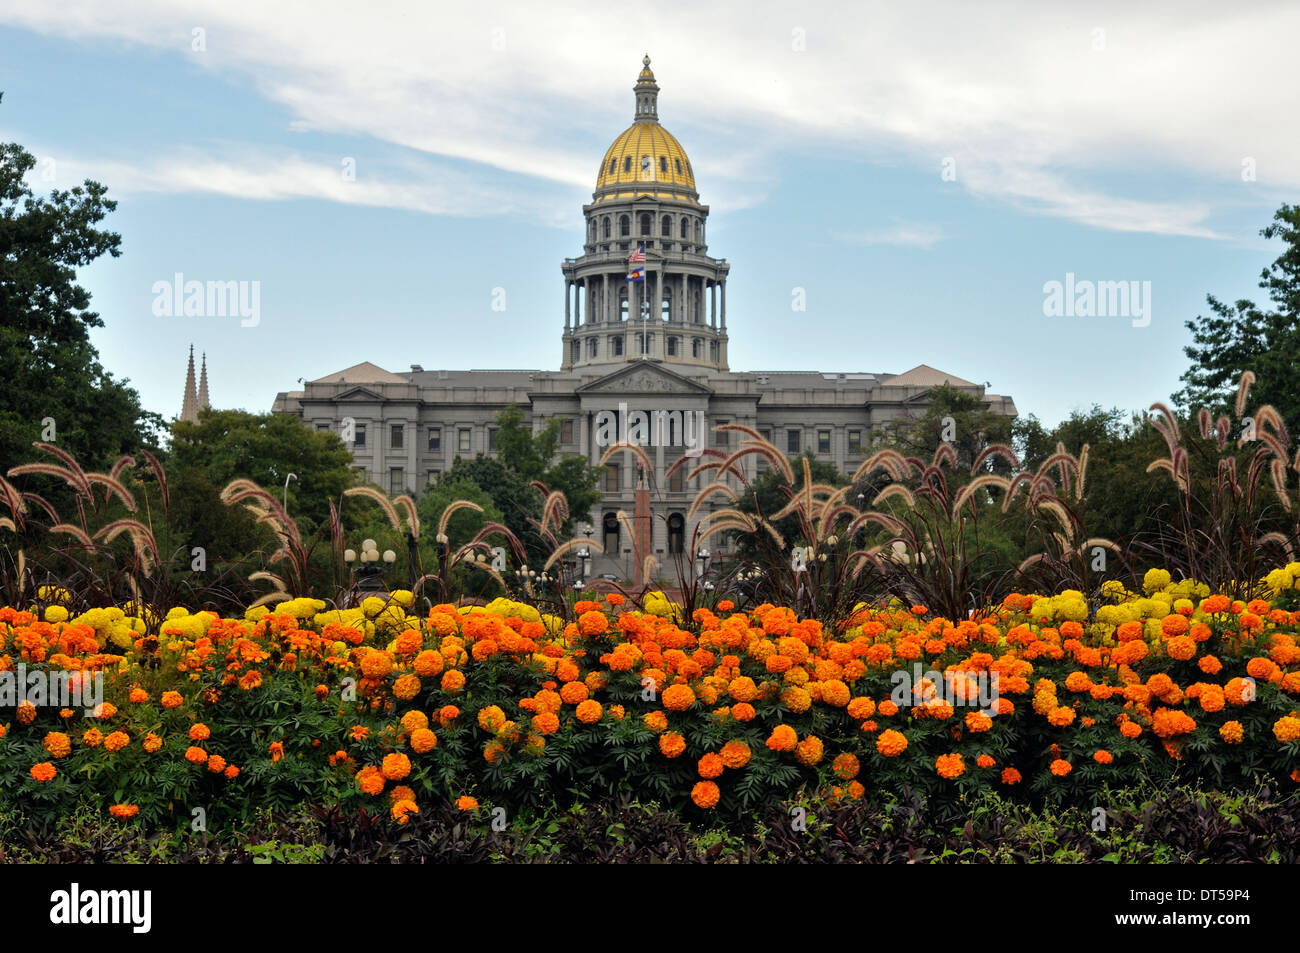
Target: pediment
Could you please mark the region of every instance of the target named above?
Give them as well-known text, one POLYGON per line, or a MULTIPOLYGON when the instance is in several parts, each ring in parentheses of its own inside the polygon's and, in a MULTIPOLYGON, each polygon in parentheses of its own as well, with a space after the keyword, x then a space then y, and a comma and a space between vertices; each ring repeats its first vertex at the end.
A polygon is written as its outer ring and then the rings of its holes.
POLYGON ((350 387, 334 395, 331 399, 336 402, 352 400, 365 400, 384 401, 385 397, 375 390, 359 385, 350 387))
POLYGON ((642 361, 627 366, 577 388, 576 393, 672 394, 691 395, 709 395, 713 392, 708 388, 651 362, 642 361))

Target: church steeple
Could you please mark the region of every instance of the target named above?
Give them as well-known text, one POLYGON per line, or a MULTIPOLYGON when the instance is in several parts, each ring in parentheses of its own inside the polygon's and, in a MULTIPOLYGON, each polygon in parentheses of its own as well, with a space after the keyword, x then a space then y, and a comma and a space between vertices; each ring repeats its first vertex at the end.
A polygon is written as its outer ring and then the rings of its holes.
POLYGON ((198 403, 198 410, 201 411, 210 408, 208 389, 208 382, 206 368, 206 353, 202 355, 200 380, 197 399, 198 403))
POLYGON ((190 349, 183 402, 180 419, 187 422, 197 423, 198 419, 199 403, 195 381, 195 368, 193 358, 193 344, 190 349))

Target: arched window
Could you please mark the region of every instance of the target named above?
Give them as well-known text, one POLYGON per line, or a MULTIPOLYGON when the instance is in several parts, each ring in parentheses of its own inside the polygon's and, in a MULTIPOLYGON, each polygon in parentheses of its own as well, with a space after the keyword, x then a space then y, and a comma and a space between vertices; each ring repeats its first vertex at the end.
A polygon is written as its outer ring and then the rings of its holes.
POLYGON ((615 172, 616 168, 617 158, 611 158, 609 165, 609 173, 612 174, 615 172))
POLYGON ((681 219, 680 236, 683 239, 688 238, 688 219, 684 217, 681 219))
POLYGON ((625 288, 620 290, 619 308, 621 321, 628 321, 629 306, 628 292, 625 288))
POLYGON ((651 235, 651 215, 648 213, 641 213, 640 218, 640 236, 647 236, 651 235))
POLYGON ((697 359, 702 357, 703 339, 697 337, 692 339, 692 357, 697 359))
POLYGON ((616 512, 606 512, 603 517, 602 524, 602 543, 605 553, 617 557, 619 552, 620 536, 620 526, 616 512))
POLYGON ((672 227, 671 217, 667 215, 664 215, 661 223, 661 235, 664 237, 670 238, 672 233, 672 227))
POLYGON ((678 352, 678 345, 679 339, 674 336, 667 337, 667 350, 668 356, 677 356, 678 352))
POLYGON ((588 347, 589 357, 594 358, 598 355, 598 339, 594 337, 588 339, 588 347))
POLYGON ((668 174, 668 163, 666 157, 659 157, 659 165, 661 174, 666 175, 668 174))
POLYGON ((608 240, 611 236, 611 220, 609 216, 605 216, 603 223, 603 237, 608 240))
POLYGON ((669 516, 668 525, 668 533, 669 553, 675 555, 683 553, 684 527, 685 522, 683 515, 679 513, 674 513, 669 516))
POLYGON ((632 166, 632 158, 629 156, 624 157, 623 172, 627 173, 631 172, 632 166))
POLYGON ((610 338, 610 351, 613 356, 622 356, 623 352, 623 340, 622 336, 614 336, 610 338))
POLYGON ((576 340, 571 342, 571 361, 576 362, 580 359, 581 353, 580 342, 576 340))
POLYGON ((630 235, 630 221, 629 216, 623 214, 620 218, 620 237, 626 237, 630 235))
POLYGON ((676 171, 679 176, 682 175, 682 164, 680 158, 675 159, 675 163, 676 171))
POLYGON ((667 288, 664 291, 661 307, 661 317, 664 322, 671 322, 672 314, 672 290, 667 288))

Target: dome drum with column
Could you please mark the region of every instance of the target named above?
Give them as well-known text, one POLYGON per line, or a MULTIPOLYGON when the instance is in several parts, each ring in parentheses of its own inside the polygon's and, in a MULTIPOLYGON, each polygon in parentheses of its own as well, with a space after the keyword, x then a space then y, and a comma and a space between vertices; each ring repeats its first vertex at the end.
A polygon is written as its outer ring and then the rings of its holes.
POLYGON ((599 167, 592 202, 584 207, 587 236, 582 257, 565 260, 566 316, 562 364, 563 368, 648 359, 726 370, 725 283, 729 265, 708 255, 705 231, 708 207, 699 202, 691 163, 680 143, 658 123, 657 101, 658 89, 647 56, 635 85, 635 121, 611 143, 599 167), (627 282, 628 257, 643 242, 646 250, 645 281, 627 282), (649 302, 649 313, 642 329, 644 303, 649 302))

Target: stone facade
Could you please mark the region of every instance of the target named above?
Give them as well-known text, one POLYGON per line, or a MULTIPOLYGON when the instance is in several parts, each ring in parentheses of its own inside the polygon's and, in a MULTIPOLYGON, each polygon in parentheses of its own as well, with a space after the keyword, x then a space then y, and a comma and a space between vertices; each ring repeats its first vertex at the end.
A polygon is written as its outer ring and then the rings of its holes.
MULTIPOLYGON (((494 452, 495 416, 512 403, 520 407, 536 431, 552 418, 561 420, 561 451, 598 462, 607 443, 630 436, 642 443, 652 462, 652 551, 662 566, 690 548, 693 528, 687 514, 700 482, 684 480, 692 463, 670 470, 674 461, 700 447, 737 448, 742 435, 714 430, 723 422, 751 426, 791 456, 807 451, 849 473, 871 452, 873 431, 924 412, 929 392, 944 383, 979 396, 992 411, 1015 416, 1011 398, 985 393, 984 387, 921 364, 906 373, 731 372, 727 363, 726 285, 730 264, 709 256, 704 234, 709 207, 700 204, 690 163, 679 143, 657 122, 657 87, 647 57, 637 83, 635 122, 614 141, 601 163, 592 202, 584 207, 587 228, 583 256, 563 261, 565 313, 560 370, 453 370, 390 372, 367 362, 304 384, 303 390, 278 394, 273 410, 300 415, 309 426, 339 431, 346 417, 354 421, 354 459, 359 474, 391 494, 419 491, 460 457, 494 452), (628 258, 644 242, 645 281, 627 282, 628 258)), ((589 571, 631 576, 631 540, 615 514, 633 514, 636 455, 621 450, 611 461, 601 501, 590 515, 593 535, 608 551, 589 571)), ((741 464, 749 479, 765 468, 765 462, 750 454, 741 464)))

